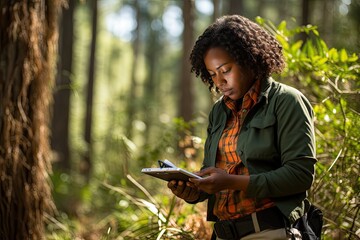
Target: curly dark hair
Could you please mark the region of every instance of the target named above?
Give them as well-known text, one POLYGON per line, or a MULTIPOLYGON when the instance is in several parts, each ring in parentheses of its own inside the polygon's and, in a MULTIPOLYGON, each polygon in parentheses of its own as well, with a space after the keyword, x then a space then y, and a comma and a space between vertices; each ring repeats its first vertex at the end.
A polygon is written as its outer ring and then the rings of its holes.
MULTIPOLYGON (((242 16, 236 15, 231 15, 219 18, 205 30, 203 34, 198 38, 192 50, 190 57, 191 65, 191 72, 195 72, 196 77, 200 76, 201 80, 208 85, 210 91, 214 88, 214 83, 207 70, 204 61, 204 56, 208 49, 215 47, 221 47, 229 53, 239 65, 250 68, 254 73, 256 78, 261 79, 269 76, 273 73, 281 73, 285 66, 285 62, 282 52, 282 47, 274 37, 259 25, 242 16)), ((218 90, 215 85, 216 92, 218 90)))

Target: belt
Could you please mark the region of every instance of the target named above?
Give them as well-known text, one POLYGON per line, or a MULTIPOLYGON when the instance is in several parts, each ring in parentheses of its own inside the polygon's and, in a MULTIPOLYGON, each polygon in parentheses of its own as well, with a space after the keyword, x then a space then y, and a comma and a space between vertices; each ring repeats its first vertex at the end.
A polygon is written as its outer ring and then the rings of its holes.
POLYGON ((275 207, 272 207, 234 220, 225 220, 219 221, 214 224, 214 230, 218 238, 222 239, 233 240, 237 240, 245 236, 253 233, 262 231, 266 229, 273 229, 284 228, 286 225, 286 221, 279 209, 275 207), (257 219, 258 224, 254 223, 254 218, 257 219))

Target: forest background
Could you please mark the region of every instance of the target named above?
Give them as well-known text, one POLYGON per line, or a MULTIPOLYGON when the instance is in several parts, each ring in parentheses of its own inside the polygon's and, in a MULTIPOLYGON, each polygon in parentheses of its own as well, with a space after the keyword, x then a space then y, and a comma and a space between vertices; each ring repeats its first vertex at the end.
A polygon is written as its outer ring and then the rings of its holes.
MULTIPOLYGON (((140 174, 142 167, 157 166, 157 159, 169 159, 177 165, 195 171, 201 166, 204 140, 206 136, 207 115, 217 96, 211 95, 205 85, 190 72, 188 57, 195 40, 214 19, 224 14, 241 14, 259 23, 276 36, 283 46, 287 62, 286 72, 274 78, 299 89, 309 98, 315 110, 316 120, 317 153, 319 161, 316 166, 316 179, 309 193, 309 199, 323 210, 324 216, 323 239, 360 239, 359 212, 360 208, 359 125, 360 102, 359 87, 360 0, 192 0, 70 0, 62 6, 58 23, 59 35, 56 59, 57 70, 54 74, 54 84, 49 83, 45 88, 51 90, 53 99, 49 105, 49 135, 51 167, 39 167, 49 171, 51 195, 47 200, 54 209, 53 213, 44 212, 47 239, 208 239, 211 234, 211 224, 205 221, 205 204, 189 205, 174 197, 166 187, 165 182, 140 174)), ((2 177, 0 193, 5 195, 7 187, 3 178, 5 169, 11 165, 6 160, 15 162, 13 155, 6 156, 7 145, 5 111, 0 108, 1 145, 0 173, 2 177)), ((2 70, 1 99, 0 107, 6 108, 6 95, 7 83, 2 70)), ((2 48, 0 67, 8 68, 3 56, 8 48, 2 48)), ((5 198, 1 198, 1 212, 6 205, 5 198)), ((1 10, 7 5, 1 2, 1 10)), ((2 34, 0 45, 4 43, 2 34)), ((25 138, 32 134, 25 133, 25 138)))

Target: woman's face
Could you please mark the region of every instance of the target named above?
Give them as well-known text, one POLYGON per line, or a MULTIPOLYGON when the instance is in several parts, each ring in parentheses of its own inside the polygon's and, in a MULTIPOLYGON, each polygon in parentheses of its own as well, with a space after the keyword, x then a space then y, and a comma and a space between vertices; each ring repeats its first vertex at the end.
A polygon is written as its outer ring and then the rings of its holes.
POLYGON ((216 48, 211 48, 205 53, 204 58, 204 62, 207 69, 213 81, 217 88, 221 91, 223 95, 227 96, 233 100, 237 100, 243 97, 253 84, 255 80, 253 72, 249 69, 238 65, 235 61, 226 51, 218 47, 214 47, 216 48))

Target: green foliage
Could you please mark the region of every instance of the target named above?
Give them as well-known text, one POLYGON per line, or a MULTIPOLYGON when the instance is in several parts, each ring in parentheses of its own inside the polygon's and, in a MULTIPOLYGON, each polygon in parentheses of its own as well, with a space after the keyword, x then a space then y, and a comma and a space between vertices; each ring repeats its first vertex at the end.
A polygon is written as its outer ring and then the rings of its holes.
POLYGON ((280 80, 299 88, 313 103, 316 120, 315 124, 316 130, 318 164, 316 166, 316 179, 310 192, 310 199, 323 210, 325 219, 324 230, 324 239, 350 239, 358 234, 360 226, 359 218, 360 204, 359 200, 360 184, 360 164, 360 138, 359 118, 360 112, 360 83, 359 79, 360 67, 358 53, 349 53, 344 49, 329 48, 321 38, 315 26, 308 25, 289 30, 285 21, 276 26, 258 17, 258 22, 275 35, 282 45, 287 63, 287 67, 280 80))
MULTIPOLYGON (((194 217, 194 208, 185 208, 185 204, 174 196, 166 195, 160 198, 152 195, 138 182, 130 176, 128 176, 129 179, 141 193, 138 191, 132 191, 131 189, 112 186, 104 182, 105 187, 122 196, 116 211, 116 214, 112 214, 102 221, 106 225, 109 230, 107 233, 110 239, 197 239, 201 238, 200 234, 204 234, 204 230, 200 231, 194 231, 192 229, 194 222, 189 221, 188 215, 192 214, 194 217), (182 210, 180 214, 179 209, 182 210)), ((197 221, 203 222, 201 214, 194 218, 197 221)), ((159 184, 165 184, 167 183, 160 181, 159 184)))

